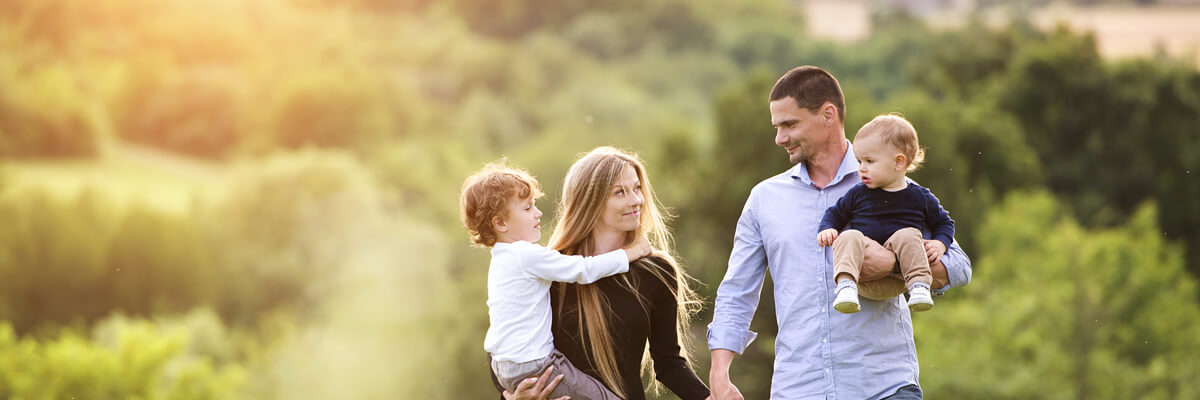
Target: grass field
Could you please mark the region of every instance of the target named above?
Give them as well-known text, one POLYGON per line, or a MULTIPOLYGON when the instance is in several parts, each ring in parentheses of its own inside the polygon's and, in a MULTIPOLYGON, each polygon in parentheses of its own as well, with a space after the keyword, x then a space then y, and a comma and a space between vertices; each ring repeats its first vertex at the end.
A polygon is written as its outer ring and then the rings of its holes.
POLYGON ((140 203, 167 212, 182 212, 187 210, 197 201, 219 195, 224 177, 223 169, 216 165, 126 144, 115 144, 107 147, 104 155, 98 160, 65 161, 59 160, 18 161, 6 164, 6 190, 44 190, 63 197, 72 197, 86 189, 90 189, 118 204, 140 203))

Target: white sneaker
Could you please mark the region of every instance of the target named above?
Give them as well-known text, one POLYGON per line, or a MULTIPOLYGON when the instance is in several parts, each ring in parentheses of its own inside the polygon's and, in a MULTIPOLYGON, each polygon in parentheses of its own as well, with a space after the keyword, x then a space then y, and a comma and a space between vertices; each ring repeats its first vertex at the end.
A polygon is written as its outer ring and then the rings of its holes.
POLYGON ((916 286, 909 290, 908 306, 912 312, 916 312, 927 311, 933 308, 934 304, 932 297, 928 288, 923 286, 916 286))
POLYGON ((834 307, 837 311, 848 314, 858 312, 860 309, 860 305, 858 299, 858 292, 856 286, 848 286, 839 290, 835 299, 834 307))

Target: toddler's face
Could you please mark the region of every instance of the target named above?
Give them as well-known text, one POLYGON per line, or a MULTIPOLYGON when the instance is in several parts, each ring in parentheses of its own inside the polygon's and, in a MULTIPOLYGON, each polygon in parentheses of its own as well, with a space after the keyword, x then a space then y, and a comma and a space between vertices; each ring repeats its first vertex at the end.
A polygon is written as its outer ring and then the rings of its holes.
POLYGON ((535 243, 540 240, 541 235, 540 226, 540 219, 543 214, 535 205, 535 200, 531 197, 523 199, 516 196, 509 199, 507 206, 507 215, 505 218, 505 224, 508 228, 508 236, 513 240, 523 240, 531 243, 535 243))
POLYGON ((886 190, 901 189, 903 185, 907 165, 899 149, 884 142, 880 136, 873 136, 853 142, 854 152, 859 163, 859 174, 864 184, 870 188, 882 188, 886 190))

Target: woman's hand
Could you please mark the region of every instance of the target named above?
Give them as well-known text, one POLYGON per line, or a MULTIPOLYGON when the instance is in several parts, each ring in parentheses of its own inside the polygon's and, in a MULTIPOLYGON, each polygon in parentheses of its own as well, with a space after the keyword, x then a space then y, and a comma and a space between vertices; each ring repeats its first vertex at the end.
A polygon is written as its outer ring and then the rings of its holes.
MULTIPOLYGON (((563 378, 561 374, 551 379, 550 378, 553 374, 554 367, 550 366, 536 379, 531 377, 520 382, 517 387, 515 393, 505 390, 502 396, 507 400, 547 400, 549 396, 554 390, 563 378)), ((569 396, 564 396, 552 400, 569 400, 569 396)))

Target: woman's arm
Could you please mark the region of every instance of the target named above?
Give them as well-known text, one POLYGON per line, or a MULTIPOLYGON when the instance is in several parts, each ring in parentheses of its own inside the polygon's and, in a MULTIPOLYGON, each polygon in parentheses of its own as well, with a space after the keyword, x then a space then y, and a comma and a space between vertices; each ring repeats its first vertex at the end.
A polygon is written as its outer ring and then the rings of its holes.
POLYGON ((650 318, 649 347, 658 381, 662 383, 675 394, 684 400, 703 400, 711 394, 708 388, 689 366, 686 359, 680 354, 680 344, 677 332, 677 301, 673 293, 675 275, 669 266, 664 268, 669 285, 652 278, 653 284, 648 284, 642 287, 648 288, 653 287, 658 289, 654 301, 650 318))

